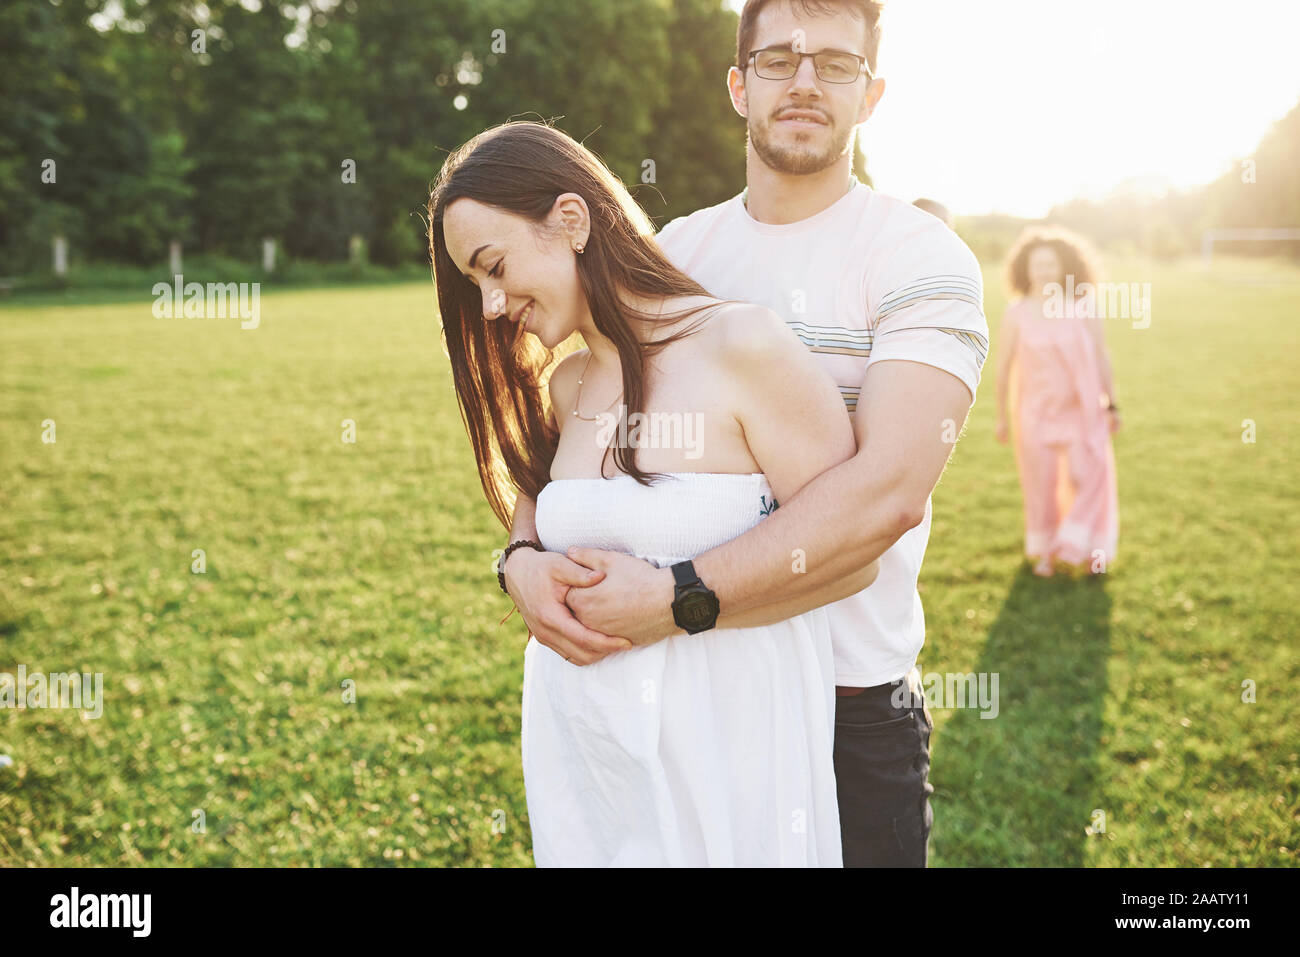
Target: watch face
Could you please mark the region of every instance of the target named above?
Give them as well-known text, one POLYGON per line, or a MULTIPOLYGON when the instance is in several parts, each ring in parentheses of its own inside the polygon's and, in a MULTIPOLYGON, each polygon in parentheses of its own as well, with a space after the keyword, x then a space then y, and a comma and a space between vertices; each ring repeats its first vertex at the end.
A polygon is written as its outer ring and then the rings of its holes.
POLYGON ((712 626, 716 619, 718 608, 716 599, 712 595, 700 592, 693 592, 683 595, 678 605, 677 623, 687 631, 702 630, 712 626))

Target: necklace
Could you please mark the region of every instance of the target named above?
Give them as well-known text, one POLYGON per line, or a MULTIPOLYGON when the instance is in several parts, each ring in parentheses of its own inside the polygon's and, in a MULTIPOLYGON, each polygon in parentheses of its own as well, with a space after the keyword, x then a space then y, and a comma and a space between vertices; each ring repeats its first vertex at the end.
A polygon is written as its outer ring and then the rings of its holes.
MULTIPOLYGON (((580 415, 579 410, 582 386, 585 376, 595 354, 591 354, 585 366, 582 374, 578 380, 578 389, 573 410, 572 412, 573 416, 585 421, 598 421, 601 416, 588 417, 580 415)), ((615 401, 623 395, 621 390, 615 401)))

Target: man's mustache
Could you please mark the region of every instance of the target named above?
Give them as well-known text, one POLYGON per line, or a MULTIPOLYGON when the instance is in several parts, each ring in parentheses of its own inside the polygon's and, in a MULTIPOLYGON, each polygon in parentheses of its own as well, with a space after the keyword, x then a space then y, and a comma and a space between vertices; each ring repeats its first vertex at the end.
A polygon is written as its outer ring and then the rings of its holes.
POLYGON ((793 112, 814 114, 820 117, 825 124, 829 126, 834 125, 830 116, 821 110, 807 107, 791 106, 787 106, 779 109, 772 114, 771 121, 779 121, 784 114, 793 112))

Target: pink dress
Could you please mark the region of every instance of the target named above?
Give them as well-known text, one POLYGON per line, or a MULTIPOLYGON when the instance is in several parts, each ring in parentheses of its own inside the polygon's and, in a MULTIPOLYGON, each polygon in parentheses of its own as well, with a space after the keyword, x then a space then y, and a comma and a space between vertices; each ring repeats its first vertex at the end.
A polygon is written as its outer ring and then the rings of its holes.
POLYGON ((1118 510, 1116 471, 1097 351, 1085 317, 1089 301, 1066 305, 1064 317, 1045 318, 1036 303, 1023 298, 1007 308, 1018 311, 1019 333, 1010 376, 1009 411, 1024 502, 1026 554, 1034 559, 1051 558, 1074 564, 1087 563, 1099 572, 1117 556, 1118 510))

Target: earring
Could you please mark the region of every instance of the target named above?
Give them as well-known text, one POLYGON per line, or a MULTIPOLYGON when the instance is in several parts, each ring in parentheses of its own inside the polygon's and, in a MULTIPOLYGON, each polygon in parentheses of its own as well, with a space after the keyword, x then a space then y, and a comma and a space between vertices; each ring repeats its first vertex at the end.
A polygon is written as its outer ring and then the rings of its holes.
POLYGON ((584 243, 576 243, 573 248, 578 254, 582 254, 584 250, 584 243))

